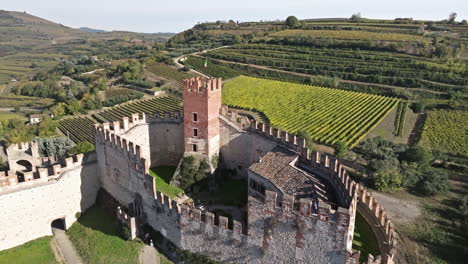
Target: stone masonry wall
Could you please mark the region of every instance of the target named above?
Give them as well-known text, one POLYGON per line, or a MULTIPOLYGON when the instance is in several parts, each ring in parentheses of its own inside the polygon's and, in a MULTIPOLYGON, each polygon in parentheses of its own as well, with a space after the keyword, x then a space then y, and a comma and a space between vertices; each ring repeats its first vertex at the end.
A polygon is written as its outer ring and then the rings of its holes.
POLYGON ((82 212, 94 204, 99 186, 99 178, 97 175, 97 162, 82 164, 78 164, 69 169, 64 168, 58 175, 59 177, 33 185, 21 185, 24 183, 19 183, 13 191, 13 189, 0 193, 0 234, 0 250, 6 249, 17 246, 34 239, 45 236, 52 235, 51 224, 52 221, 59 218, 64 218, 66 227, 69 228, 76 220, 75 216, 77 212, 82 212))

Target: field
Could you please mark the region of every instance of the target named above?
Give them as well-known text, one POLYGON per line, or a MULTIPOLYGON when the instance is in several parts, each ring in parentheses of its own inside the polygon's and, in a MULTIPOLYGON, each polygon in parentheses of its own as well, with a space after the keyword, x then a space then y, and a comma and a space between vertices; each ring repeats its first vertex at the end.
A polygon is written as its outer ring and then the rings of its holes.
POLYGON ((439 110, 437 111, 430 111, 425 122, 420 143, 436 151, 448 153, 455 155, 468 156, 468 111, 439 110))
POLYGON ((170 182, 173 176, 176 169, 175 167, 171 167, 163 166, 165 167, 160 167, 152 168, 150 171, 150 175, 154 177, 155 177, 156 190, 161 192, 162 193, 167 195, 168 197, 173 198, 177 196, 182 193, 183 193, 183 190, 175 186, 170 185, 170 182))
POLYGON ((22 245, 8 250, 0 251, 0 263, 4 263, 7 264, 11 263, 20 264, 50 264, 57 263, 53 252, 50 244, 52 239, 51 235, 47 237, 43 237, 26 243, 22 245))
POLYGON ((216 77, 220 77, 224 80, 230 79, 239 76, 240 74, 236 71, 213 62, 209 60, 208 59, 207 68, 204 67, 205 60, 201 58, 192 56, 189 56, 185 62, 187 64, 199 71, 210 76, 216 77))
POLYGON ((332 145, 340 141, 352 147, 361 141, 397 104, 398 100, 386 97, 319 87, 247 77, 242 76, 225 83, 223 93, 223 103, 231 106, 255 110, 264 113, 273 126, 292 133, 298 133, 302 131, 309 133, 313 140, 323 143, 332 145))
MULTIPOLYGON (((93 114, 92 117, 100 123, 116 121, 121 121, 124 116, 131 117, 131 114, 136 113, 142 114, 144 112, 152 115, 157 112, 163 117, 166 111, 172 113, 177 110, 182 112, 182 101, 178 98, 167 96, 163 97, 158 97, 147 100, 136 101, 112 107, 100 112, 93 114)), ((64 135, 69 135, 71 140, 72 140, 76 143, 84 141, 87 141, 94 144, 94 125, 96 121, 89 117, 74 117, 72 118, 64 118, 59 121, 59 128, 64 135)))
POLYGON ((24 115, 20 113, 4 112, 0 112, 0 121, 3 122, 13 119, 20 119, 26 121, 27 119, 24 115))
POLYGON ((73 118, 65 118, 59 121, 59 125, 58 127, 65 136, 69 135, 70 139, 76 143, 86 141, 90 143, 94 144, 95 140, 94 129, 94 125, 96 122, 91 119, 87 117, 77 117, 73 118))
POLYGON ((50 106, 54 103, 53 99, 46 98, 42 98, 26 96, 17 95, 9 94, 4 94, 0 95, 0 107, 13 107, 18 106, 18 107, 41 108, 46 108, 50 106))
POLYGON ((357 31, 329 30, 283 30, 285 31, 276 32, 269 35, 275 37, 306 37, 327 38, 342 39, 365 40, 374 40, 397 41, 413 41, 426 42, 429 40, 421 36, 415 35, 406 34, 390 33, 382 33, 363 31, 357 31))
POLYGON ((182 80, 190 78, 193 75, 178 70, 171 67, 161 63, 153 62, 146 65, 146 69, 151 72, 158 76, 160 76, 166 79, 174 81, 179 83, 182 84, 182 80))
POLYGON ((139 253, 144 244, 132 241, 126 241, 120 237, 120 233, 118 220, 113 216, 109 215, 101 208, 94 206, 87 210, 67 232, 72 242, 85 263, 100 264, 114 263, 115 264, 139 263, 138 259, 139 253))
POLYGON ((459 89, 468 84, 468 64, 460 62, 445 62, 440 60, 390 52, 358 50, 347 48, 328 48, 264 44, 239 44, 226 48, 210 51, 207 57, 227 61, 264 66, 269 68, 313 75, 333 76, 345 80, 373 83, 405 87, 417 87, 445 92, 455 89, 459 89))

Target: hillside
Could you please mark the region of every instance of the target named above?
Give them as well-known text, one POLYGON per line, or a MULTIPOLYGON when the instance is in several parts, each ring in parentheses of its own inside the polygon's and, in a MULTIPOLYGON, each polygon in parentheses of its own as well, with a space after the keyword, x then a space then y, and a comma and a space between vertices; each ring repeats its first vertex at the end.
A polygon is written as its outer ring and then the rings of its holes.
POLYGON ((360 18, 356 21, 349 19, 318 19, 297 21, 291 25, 283 21, 238 23, 233 21, 200 24, 171 38, 168 43, 175 54, 179 50, 197 50, 214 48, 228 45, 228 47, 209 51, 205 54, 199 53, 194 56, 207 57, 212 61, 235 70, 256 68, 261 70, 264 77, 275 77, 265 71, 280 71, 289 72, 294 76, 287 79, 297 81, 299 75, 300 82, 307 82, 318 75, 339 79, 340 88, 404 97, 412 100, 413 96, 434 97, 459 91, 466 92, 468 85, 468 53, 466 47, 468 43, 468 26, 466 22, 422 21, 409 19, 375 20, 360 18))
POLYGON ((113 59, 127 58, 129 54, 135 54, 128 49, 138 49, 142 46, 152 45, 156 42, 166 42, 172 35, 167 33, 157 34, 147 34, 117 31, 111 32, 88 32, 64 26, 26 13, 0 10, 0 84, 5 83, 41 69, 49 68, 62 59, 72 56, 90 55, 106 57, 113 59))

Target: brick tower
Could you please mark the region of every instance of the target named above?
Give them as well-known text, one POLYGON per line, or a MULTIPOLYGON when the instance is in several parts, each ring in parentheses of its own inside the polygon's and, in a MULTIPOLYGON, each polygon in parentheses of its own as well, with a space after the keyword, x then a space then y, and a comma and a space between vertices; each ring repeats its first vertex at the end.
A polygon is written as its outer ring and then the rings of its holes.
POLYGON ((222 82, 221 78, 205 78, 197 77, 183 81, 184 123, 185 153, 206 155, 210 159, 214 155, 219 153, 220 143, 220 133, 219 114, 221 106, 221 98, 222 82))

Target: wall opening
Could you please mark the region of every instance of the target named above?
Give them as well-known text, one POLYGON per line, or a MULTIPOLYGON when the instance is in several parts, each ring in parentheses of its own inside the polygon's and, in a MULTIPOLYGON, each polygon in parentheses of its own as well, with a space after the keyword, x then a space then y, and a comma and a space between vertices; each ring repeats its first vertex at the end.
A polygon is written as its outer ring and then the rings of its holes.
POLYGON ((60 219, 56 219, 52 221, 51 226, 52 230, 55 229, 65 230, 65 219, 63 218, 58 218, 60 219))
POLYGON ((196 138, 198 135, 198 129, 196 128, 194 128, 193 133, 193 134, 196 138))
POLYGON ((196 122, 198 121, 198 114, 197 113, 193 113, 193 121, 196 122))
POLYGON ((31 163, 29 161, 25 160, 20 160, 15 163, 18 165, 18 169, 21 170, 28 171, 32 171, 33 167, 31 163))
POLYGON ((197 152, 197 145, 195 144, 192 145, 192 150, 193 152, 197 152))

